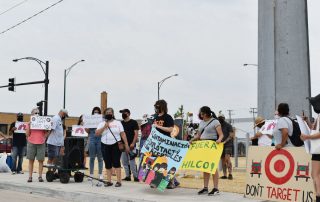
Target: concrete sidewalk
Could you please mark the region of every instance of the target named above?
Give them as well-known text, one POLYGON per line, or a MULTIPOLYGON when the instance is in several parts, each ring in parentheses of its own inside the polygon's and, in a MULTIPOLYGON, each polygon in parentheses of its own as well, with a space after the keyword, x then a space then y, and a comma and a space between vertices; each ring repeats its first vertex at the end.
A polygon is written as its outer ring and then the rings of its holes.
POLYGON ((34 174, 34 178, 32 183, 27 183, 28 174, 19 174, 13 175, 10 173, 0 173, 0 189, 24 193, 28 193, 45 197, 60 199, 67 201, 79 201, 84 202, 89 201, 93 202, 106 201, 128 201, 132 202, 147 201, 157 201, 161 202, 168 201, 179 201, 183 202, 192 201, 199 201, 203 202, 210 201, 232 202, 237 201, 249 201, 253 202, 258 200, 253 200, 244 198, 243 195, 224 192, 217 196, 210 196, 204 195, 198 196, 196 189, 177 188, 173 190, 166 190, 163 193, 151 188, 147 185, 142 183, 126 182, 122 182, 122 187, 118 188, 114 187, 98 187, 94 185, 98 182, 96 181, 93 183, 87 181, 87 178, 84 178, 84 182, 80 183, 75 183, 72 177, 68 184, 62 184, 58 179, 50 183, 46 181, 42 183, 38 182, 37 178, 37 174, 34 174))

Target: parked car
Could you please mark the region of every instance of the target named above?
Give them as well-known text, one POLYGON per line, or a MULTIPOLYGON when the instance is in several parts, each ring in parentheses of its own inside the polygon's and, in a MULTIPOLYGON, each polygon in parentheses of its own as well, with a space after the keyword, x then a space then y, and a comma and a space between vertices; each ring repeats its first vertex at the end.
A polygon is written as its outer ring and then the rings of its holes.
POLYGON ((10 138, 8 139, 4 139, 0 140, 0 153, 6 152, 7 153, 11 153, 12 145, 12 139, 10 138))

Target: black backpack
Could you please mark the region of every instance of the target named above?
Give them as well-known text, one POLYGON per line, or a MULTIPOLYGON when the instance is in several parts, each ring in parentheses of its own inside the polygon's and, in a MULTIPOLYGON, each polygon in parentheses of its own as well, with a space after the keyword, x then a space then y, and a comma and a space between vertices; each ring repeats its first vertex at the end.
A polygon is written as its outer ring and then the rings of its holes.
POLYGON ((299 147, 304 145, 304 142, 300 139, 301 133, 301 131, 299 125, 297 121, 288 117, 286 118, 289 118, 291 120, 293 127, 292 135, 290 136, 289 137, 289 138, 291 142, 294 146, 299 147))

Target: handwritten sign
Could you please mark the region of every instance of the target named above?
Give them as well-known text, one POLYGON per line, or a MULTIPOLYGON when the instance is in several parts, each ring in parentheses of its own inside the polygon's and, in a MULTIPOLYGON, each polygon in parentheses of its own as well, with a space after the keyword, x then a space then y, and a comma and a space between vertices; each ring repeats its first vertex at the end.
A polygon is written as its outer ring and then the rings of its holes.
POLYGON ((314 191, 313 182, 311 178, 311 156, 306 153, 302 147, 286 147, 283 149, 277 150, 273 147, 259 146, 249 147, 247 171, 246 174, 246 184, 245 193, 246 197, 271 201, 294 201, 309 202, 313 201, 314 191))
POLYGON ((72 125, 72 136, 79 137, 88 137, 88 133, 86 132, 84 127, 80 125, 72 125))
POLYGON ((267 134, 272 135, 275 127, 277 123, 277 120, 266 120, 264 125, 263 125, 259 131, 260 132, 263 134, 267 134))
POLYGON ((96 114, 94 115, 83 115, 84 128, 97 128, 98 124, 102 122, 103 121, 102 116, 101 114, 96 114))
POLYGON ((180 168, 186 170, 193 170, 205 172, 213 174, 215 174, 217 168, 222 154, 224 144, 218 144, 214 141, 210 140, 203 140, 201 141, 196 141, 191 144, 187 153, 184 159, 183 160, 180 168))
POLYGON ((30 128, 34 130, 51 130, 52 126, 52 118, 47 116, 31 116, 31 121, 30 128))
POLYGON ((26 122, 18 122, 18 120, 15 124, 15 126, 16 130, 13 132, 18 133, 26 133, 26 128, 28 123, 26 122))

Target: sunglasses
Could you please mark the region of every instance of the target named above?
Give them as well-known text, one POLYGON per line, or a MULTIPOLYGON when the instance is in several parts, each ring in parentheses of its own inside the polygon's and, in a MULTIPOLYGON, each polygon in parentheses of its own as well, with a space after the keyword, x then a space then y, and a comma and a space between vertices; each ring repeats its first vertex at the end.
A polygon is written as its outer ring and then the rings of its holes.
POLYGON ((33 113, 35 114, 39 114, 39 112, 35 112, 37 113, 33 113))

